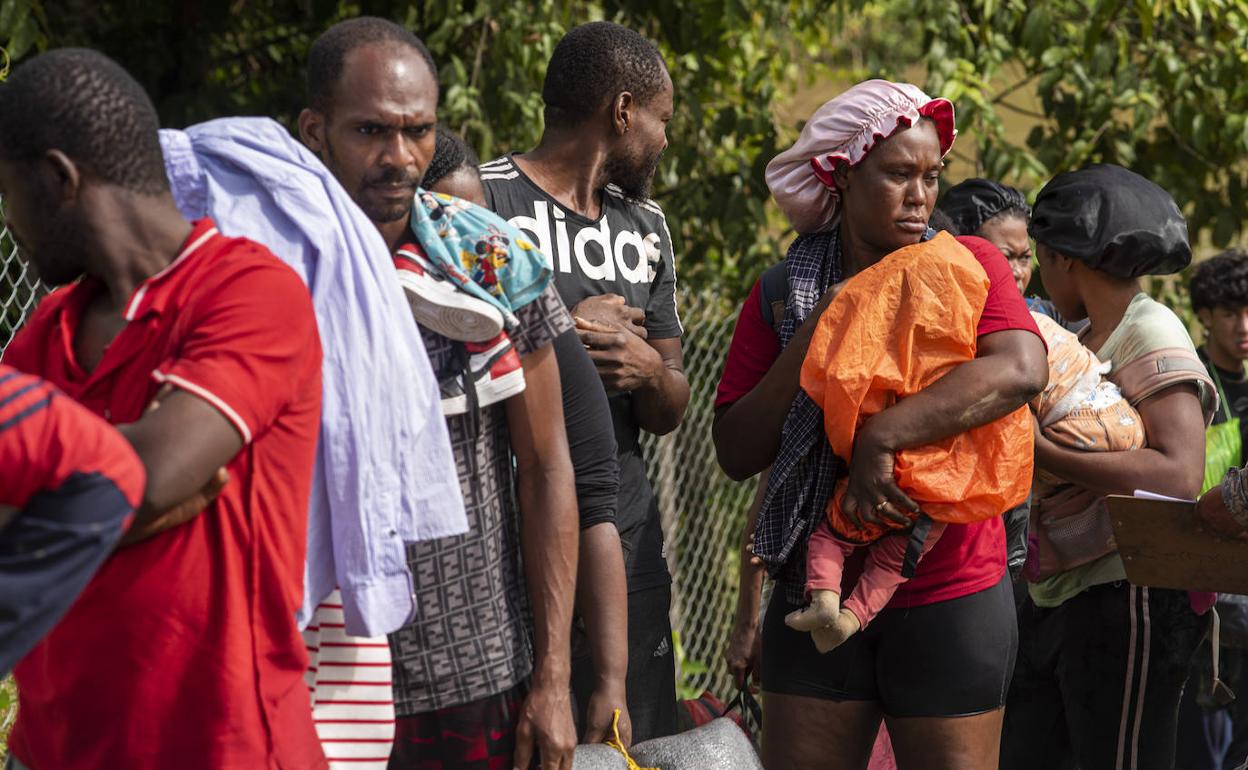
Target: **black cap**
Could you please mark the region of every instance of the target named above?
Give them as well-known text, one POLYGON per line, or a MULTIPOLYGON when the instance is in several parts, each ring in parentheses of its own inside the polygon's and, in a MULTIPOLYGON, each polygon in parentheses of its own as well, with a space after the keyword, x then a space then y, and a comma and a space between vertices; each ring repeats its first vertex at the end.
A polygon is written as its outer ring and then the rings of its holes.
POLYGON ((1043 188, 1036 200, 1029 229, 1031 238, 1062 254, 1083 261, 1091 268, 1122 278, 1176 273, 1190 264, 1192 256, 1185 219, 1171 195, 1154 183, 1120 166, 1103 164, 1059 174, 1043 188))
POLYGON ((1025 214, 1030 214, 1024 194, 1015 188, 982 178, 973 178, 962 182, 946 191, 937 207, 950 218, 959 235, 974 235, 988 221, 1000 213, 1012 209, 1019 209, 1025 214))

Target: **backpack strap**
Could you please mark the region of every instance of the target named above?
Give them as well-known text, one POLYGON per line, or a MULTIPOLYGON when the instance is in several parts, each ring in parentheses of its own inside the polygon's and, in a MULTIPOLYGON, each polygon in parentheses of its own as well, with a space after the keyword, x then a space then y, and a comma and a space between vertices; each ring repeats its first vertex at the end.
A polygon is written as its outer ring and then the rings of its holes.
POLYGON ((763 319, 773 330, 779 336, 780 325, 783 320, 788 291, 788 278, 787 263, 782 261, 766 270, 760 278, 760 295, 761 311, 763 319))
POLYGON ((1193 351, 1183 348, 1165 348, 1142 356, 1121 367, 1110 375, 1110 379, 1119 387, 1123 395, 1133 407, 1137 405, 1146 398, 1173 385, 1189 382, 1197 386, 1207 426, 1218 408, 1219 400, 1216 388, 1205 366, 1193 351))
POLYGON ((1219 401, 1219 410, 1224 421, 1228 421, 1232 418, 1229 401, 1226 396, 1224 390, 1217 368, 1211 361, 1206 361, 1202 355, 1201 358, 1202 362, 1206 364, 1206 370, 1210 375, 1215 385, 1219 401))

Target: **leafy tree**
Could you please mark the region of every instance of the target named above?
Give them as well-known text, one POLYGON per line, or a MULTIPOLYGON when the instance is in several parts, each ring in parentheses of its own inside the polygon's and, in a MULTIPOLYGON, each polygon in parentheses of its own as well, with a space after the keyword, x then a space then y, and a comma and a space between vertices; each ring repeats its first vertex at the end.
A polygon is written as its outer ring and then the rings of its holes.
POLYGON ((1051 0, 1034 4, 1018 0, 904 0, 898 3, 899 14, 920 20, 930 89, 956 101, 960 113, 959 124, 974 131, 977 172, 993 177, 1037 185, 1055 173, 1095 162, 1114 162, 1131 168, 1172 192, 1186 213, 1193 234, 1207 233, 1219 247, 1244 233, 1248 193, 1248 2, 1244 0, 1051 0), (1021 113, 1035 123, 1024 145, 1014 144, 1006 139, 1002 116, 1021 113), (1039 113, 1020 105, 1021 97, 1034 95, 1040 100, 1039 113))
MULTIPOLYGON (((311 40, 334 22, 362 13, 387 17, 409 26, 426 41, 440 66, 443 89, 441 119, 464 132, 484 157, 534 146, 542 127, 540 91, 547 60, 565 30, 589 20, 610 19, 631 26, 657 42, 668 61, 676 87, 677 115, 671 129, 671 145, 656 181, 655 197, 665 208, 676 239, 684 280, 725 283, 737 291, 761 264, 780 258, 784 244, 769 224, 763 166, 778 150, 770 105, 804 74, 796 63, 827 34, 824 5, 810 0, 678 0, 657 4, 632 0, 587 3, 557 0, 517 3, 500 0, 361 0, 357 2, 282 0, 266 3, 207 0, 160 4, 137 0, 64 0, 47 6, 46 35, 39 44, 93 46, 113 56, 146 85, 167 125, 180 125, 228 114, 267 114, 292 127, 303 102, 303 65, 311 40)), ((3 0, 37 9, 38 0, 3 0)), ((0 22, 0 42, 7 28, 0 22)))
POLYGON ((10 59, 18 59, 34 48, 42 47, 45 42, 46 21, 42 7, 36 0, 0 0, 0 46, 0 81, 7 72, 10 59))
POLYGON ((0 0, 0 45, 8 44, 15 60, 43 46, 82 45, 99 48, 120 61, 144 83, 168 125, 182 125, 227 114, 269 114, 291 127, 303 101, 303 66, 310 41, 335 21, 366 12, 406 24, 427 41, 442 71, 442 120, 465 133, 483 157, 533 146, 541 130, 540 88, 546 61, 565 29, 602 17, 634 27, 658 43, 672 71, 678 101, 669 150, 656 179, 656 197, 669 214, 686 283, 717 286, 729 297, 738 295, 762 268, 780 258, 788 238, 785 223, 769 203, 762 170, 806 115, 793 115, 777 127, 786 99, 813 80, 845 84, 869 75, 914 79, 957 102, 964 139, 955 152, 977 172, 1034 189, 1055 172, 1102 160, 1130 166, 1175 193, 1195 232, 1207 232, 1218 245, 1243 234, 1248 172, 1248 0, 959 0, 838 0, 832 4, 806 0, 669 0, 659 4, 634 0, 534 0, 527 4, 492 0, 190 0, 156 4, 143 0, 0 0), (1035 126, 1025 141, 1010 141, 1005 120, 1021 117, 1035 126))

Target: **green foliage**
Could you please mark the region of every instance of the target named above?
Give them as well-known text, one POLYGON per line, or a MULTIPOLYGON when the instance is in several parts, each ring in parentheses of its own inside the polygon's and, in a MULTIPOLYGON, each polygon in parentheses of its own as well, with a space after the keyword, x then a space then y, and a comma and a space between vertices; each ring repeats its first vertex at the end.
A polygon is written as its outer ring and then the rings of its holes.
POLYGON ((0 80, 4 79, 10 59, 17 60, 31 51, 41 49, 46 43, 46 21, 41 4, 35 0, 0 0, 0 80))
POLYGON ((706 663, 690 659, 681 641, 681 635, 679 631, 672 631, 672 642, 678 675, 677 688, 677 700, 693 700, 699 698, 702 694, 702 689, 697 678, 705 675, 710 670, 706 663))
POLYGON ((1219 247, 1243 233, 1248 190, 1248 0, 1054 0, 1037 4, 1016 0, 968 0, 957 4, 930 0, 908 0, 902 4, 911 16, 922 19, 929 89, 957 102, 960 128, 974 131, 976 173, 1036 185, 1057 172, 1096 162, 1114 162, 1134 169, 1173 193, 1187 215, 1194 235, 1205 231, 1219 247), (1024 144, 1007 140, 1004 118, 1021 115, 1035 124, 1024 144), (1034 95, 1039 108, 1027 102, 1034 95))
MULTIPOLYGON (((542 127, 540 91, 546 63, 561 35, 574 24, 607 18, 636 28, 660 45, 674 77, 678 110, 670 131, 671 145, 656 181, 655 196, 668 213, 686 281, 723 283, 738 291, 760 266, 780 258, 784 244, 768 223, 764 165, 778 150, 770 106, 805 76, 806 51, 819 49, 831 27, 827 4, 806 0, 678 0, 657 4, 635 0, 506 2, 502 0, 276 0, 270 3, 238 3, 231 0, 190 0, 180 3, 151 3, 144 0, 62 0, 49 20, 49 44, 94 46, 117 59, 147 87, 167 125, 181 125, 227 114, 267 114, 292 127, 303 102, 303 65, 311 40, 334 22, 362 13, 386 17, 407 25, 426 41, 440 67, 443 87, 441 119, 467 136, 484 158, 534 146, 542 127)), ((35 0, 2 0, 34 7, 35 0)))
POLYGON ((762 268, 780 258, 789 234, 768 197, 762 170, 813 106, 792 97, 817 80, 832 92, 869 75, 911 79, 956 101, 964 138, 955 149, 955 172, 984 174, 1034 189, 1054 172, 1101 160, 1126 164, 1172 191, 1188 215, 1194 234, 1207 233, 1218 246, 1243 234, 1248 188, 1248 0, 964 0, 955 4, 937 0, 666 0, 662 4, 635 0, 531 0, 273 0, 263 3, 211 0, 158 3, 142 0, 0 0, 0 41, 16 59, 47 46, 81 45, 99 48, 119 60, 144 83, 168 125, 182 125, 228 114, 266 114, 291 127, 304 102, 303 65, 311 41, 334 22, 365 12, 405 23, 427 41, 442 71, 442 120, 466 134, 484 158, 533 145, 541 131, 540 89, 546 61, 564 30, 586 21, 609 18, 637 29, 658 43, 672 69, 678 112, 670 130, 671 146, 656 179, 656 198, 667 210, 677 243, 683 281, 738 295, 762 268))

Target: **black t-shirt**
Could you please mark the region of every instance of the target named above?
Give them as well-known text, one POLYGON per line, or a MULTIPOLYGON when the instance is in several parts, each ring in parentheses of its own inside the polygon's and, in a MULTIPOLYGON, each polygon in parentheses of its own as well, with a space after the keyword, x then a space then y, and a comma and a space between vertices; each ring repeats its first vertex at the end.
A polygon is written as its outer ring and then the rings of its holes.
MULTIPOLYGON (((672 242, 662 210, 651 201, 627 199, 617 188, 608 185, 602 197, 602 214, 594 221, 566 209, 533 182, 516 165, 508 155, 480 166, 489 206, 528 235, 551 260, 557 290, 569 309, 587 297, 611 293, 623 296, 628 305, 645 310, 649 339, 679 338, 682 332, 675 301, 676 278, 672 242)), ((670 583, 663 547, 663 537, 657 501, 650 486, 640 442, 640 429, 633 415, 630 394, 608 394, 618 450, 620 481, 616 520, 623 545, 630 592, 670 583)))
POLYGON ((1235 372, 1225 370, 1212 363, 1203 346, 1198 351, 1211 376, 1219 382, 1226 401, 1225 408, 1220 406, 1213 419, 1213 425, 1226 422, 1228 410, 1230 416, 1239 418, 1241 439, 1245 454, 1244 460, 1248 460, 1248 375, 1248 369, 1235 372))
POLYGON ((554 348, 561 379, 563 409, 570 455, 575 475, 576 494, 582 530, 607 521, 614 523, 619 485, 617 450, 607 398, 596 368, 574 330, 568 330, 555 339, 554 348))

